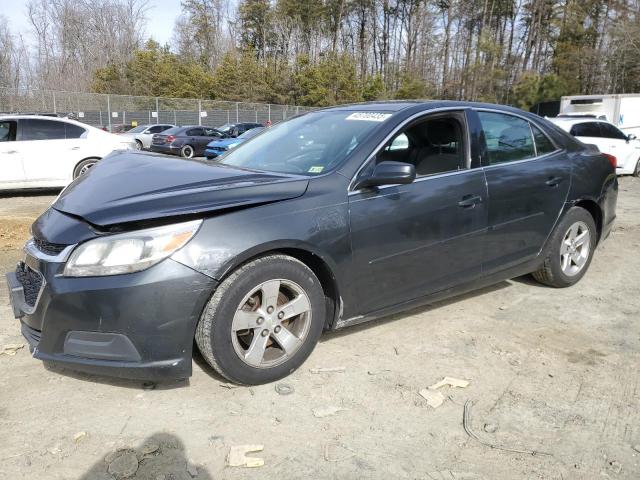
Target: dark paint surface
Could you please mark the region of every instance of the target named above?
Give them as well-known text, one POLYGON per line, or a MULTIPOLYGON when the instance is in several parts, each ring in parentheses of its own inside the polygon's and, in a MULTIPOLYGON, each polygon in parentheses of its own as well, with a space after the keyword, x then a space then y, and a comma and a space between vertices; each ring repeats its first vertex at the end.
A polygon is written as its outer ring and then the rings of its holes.
POLYGON ((181 216, 205 218, 195 237, 173 256, 141 273, 98 278, 72 279, 54 275, 61 264, 41 264, 48 282, 36 312, 22 319, 34 329, 44 328, 39 353, 40 357, 72 363, 82 369, 115 374, 98 361, 60 357, 59 336, 70 329, 126 333, 142 355, 142 364, 114 366, 120 375, 141 377, 146 370, 166 376, 184 376, 190 360, 194 329, 202 309, 219 281, 244 262, 266 252, 281 251, 309 262, 323 278, 325 292, 334 292, 335 314, 327 319, 327 329, 355 323, 536 270, 541 262, 540 254, 551 231, 568 208, 578 203, 600 214, 601 239, 609 233, 614 219, 618 185, 614 170, 606 159, 533 114, 506 107, 458 102, 396 102, 335 107, 347 111, 384 111, 392 113, 336 170, 313 178, 244 170, 141 153, 112 155, 63 192, 59 200, 34 224, 34 233, 53 243, 78 243, 101 233, 88 225, 134 230, 150 220, 180 221, 181 216), (370 171, 361 167, 383 141, 404 121, 444 109, 467 111, 470 169, 422 178, 410 184, 350 191, 351 180, 370 171), (560 151, 545 157, 503 165, 483 166, 484 138, 472 108, 489 108, 523 116, 551 136, 560 151), (50 317, 56 326, 54 334, 46 330, 50 317), (181 357, 173 370, 165 361, 181 357), (466 199, 479 198, 470 208, 466 199), (556 186, 546 183, 559 177, 556 186))

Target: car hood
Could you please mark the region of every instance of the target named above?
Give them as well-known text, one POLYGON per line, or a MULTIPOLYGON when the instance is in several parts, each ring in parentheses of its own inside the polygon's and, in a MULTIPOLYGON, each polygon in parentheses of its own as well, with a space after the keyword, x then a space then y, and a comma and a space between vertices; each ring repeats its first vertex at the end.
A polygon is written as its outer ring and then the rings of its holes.
POLYGON ((234 138, 227 138, 229 139, 217 140, 213 141, 207 144, 207 147, 228 147, 233 144, 241 143, 243 141, 242 139, 234 138))
POLYGON ((94 225, 103 226, 209 212, 295 198, 305 193, 309 180, 299 176, 246 170, 223 165, 136 152, 117 152, 101 160, 87 173, 70 184, 52 205, 54 209, 83 219, 94 225))

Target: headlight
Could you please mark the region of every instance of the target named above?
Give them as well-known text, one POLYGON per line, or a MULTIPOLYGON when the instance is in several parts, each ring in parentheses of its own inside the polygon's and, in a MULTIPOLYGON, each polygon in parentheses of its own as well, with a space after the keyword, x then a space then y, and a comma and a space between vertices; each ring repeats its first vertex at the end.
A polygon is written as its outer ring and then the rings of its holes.
POLYGON ((115 275, 140 271, 150 267, 171 255, 185 245, 194 236, 203 220, 197 220, 188 222, 120 234, 111 235, 86 242, 75 248, 65 266, 64 275, 72 277, 115 275))

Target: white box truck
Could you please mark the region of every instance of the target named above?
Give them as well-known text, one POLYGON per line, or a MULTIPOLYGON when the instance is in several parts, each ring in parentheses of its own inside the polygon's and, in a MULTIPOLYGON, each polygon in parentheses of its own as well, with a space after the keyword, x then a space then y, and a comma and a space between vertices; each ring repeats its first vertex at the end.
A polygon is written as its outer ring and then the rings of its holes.
POLYGON ((634 134, 640 138, 640 94, 608 94, 604 95, 591 95, 563 96, 561 99, 559 115, 593 116, 596 118, 606 120, 612 123, 622 130, 627 134, 634 134))

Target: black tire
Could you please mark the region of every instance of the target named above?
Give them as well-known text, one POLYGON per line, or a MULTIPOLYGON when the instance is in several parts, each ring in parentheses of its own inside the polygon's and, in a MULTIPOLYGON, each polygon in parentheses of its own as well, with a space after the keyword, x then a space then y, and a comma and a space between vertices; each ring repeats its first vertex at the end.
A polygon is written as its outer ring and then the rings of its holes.
POLYGON ((187 144, 182 147, 180 151, 180 155, 184 158, 193 158, 193 157, 195 153, 194 148, 190 145, 187 144))
POLYGON ((586 210, 580 207, 572 207, 566 213, 552 233, 543 252, 544 262, 540 269, 532 274, 537 281, 543 284, 557 288, 562 288, 571 286, 575 284, 584 276, 588 269, 592 259, 597 242, 597 230, 595 222, 591 214, 586 210), (562 269, 560 250, 565 238, 570 228, 578 222, 582 222, 587 228, 589 232, 589 249, 586 261, 578 273, 570 276, 565 274, 562 269))
POLYGON ((634 171, 632 175, 635 177, 640 177, 640 159, 638 159, 638 160, 635 167, 634 171))
POLYGON ((254 385, 272 382, 287 376, 303 364, 313 350, 323 330, 325 319, 325 297, 320 283, 315 275, 306 265, 294 258, 279 254, 273 254, 255 259, 238 268, 221 283, 204 309, 196 329, 195 340, 204 358, 216 371, 229 380, 239 384, 254 385), (303 289, 308 298, 311 309, 310 322, 306 335, 297 350, 283 363, 270 367, 257 368, 247 364, 236 351, 233 344, 232 322, 235 314, 243 299, 254 289, 264 283, 275 279, 280 279, 293 282, 303 289))
POLYGON ((137 150, 143 150, 144 147, 143 146, 142 142, 140 140, 136 139, 135 142, 135 146, 137 150))
POLYGON ((85 173, 98 162, 98 158, 89 158, 82 161, 78 163, 74 169, 73 174, 73 180, 85 173))

